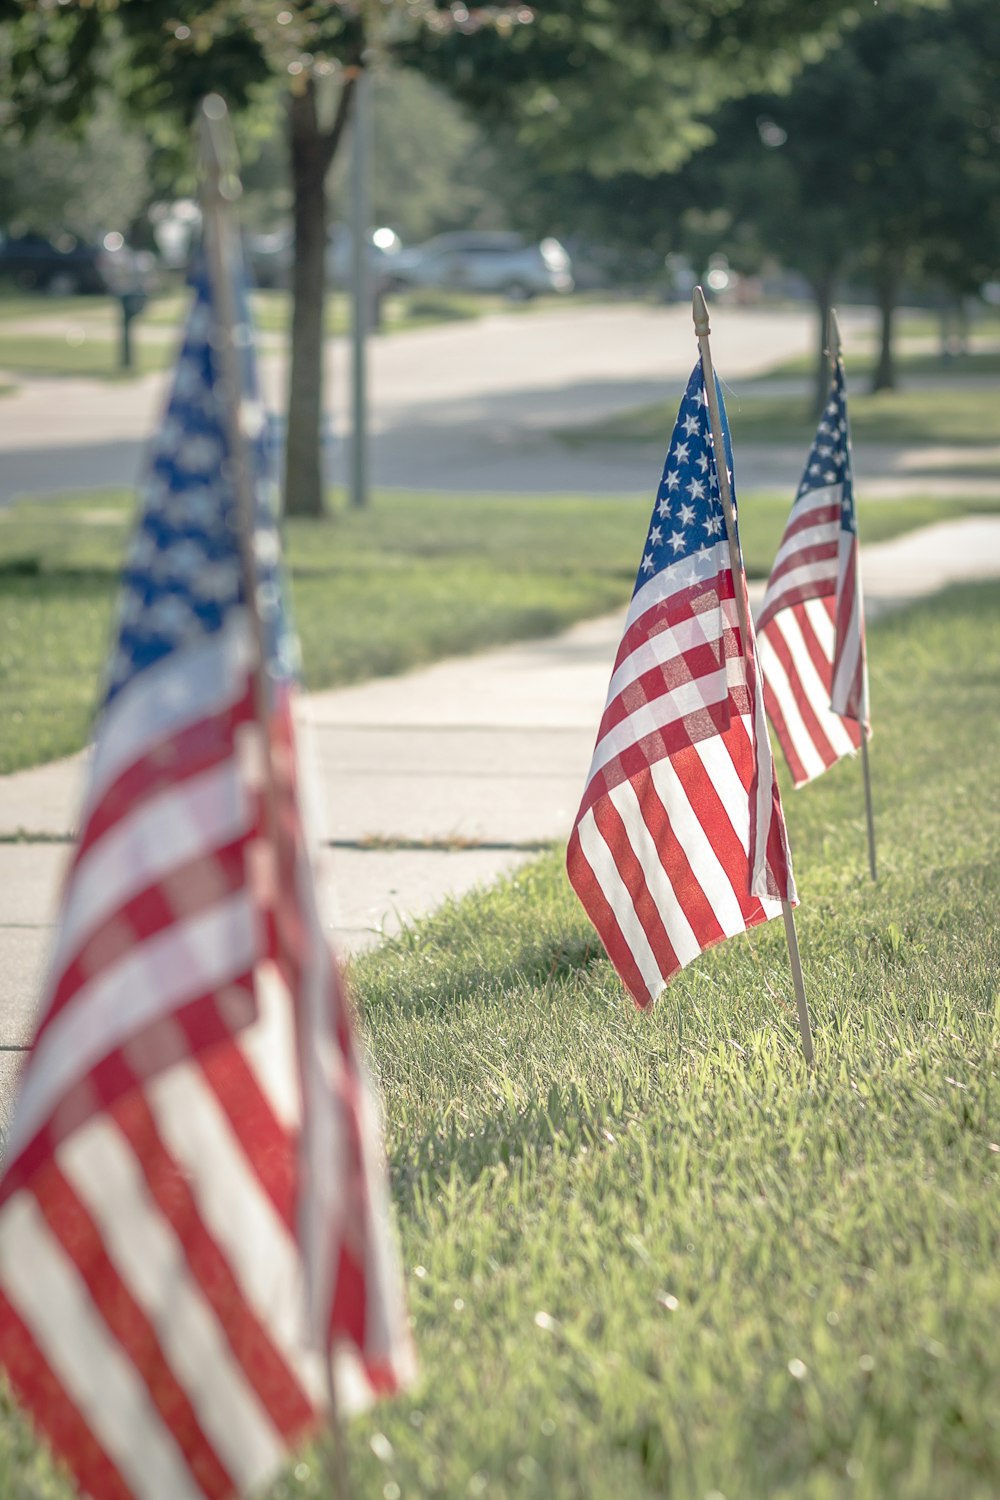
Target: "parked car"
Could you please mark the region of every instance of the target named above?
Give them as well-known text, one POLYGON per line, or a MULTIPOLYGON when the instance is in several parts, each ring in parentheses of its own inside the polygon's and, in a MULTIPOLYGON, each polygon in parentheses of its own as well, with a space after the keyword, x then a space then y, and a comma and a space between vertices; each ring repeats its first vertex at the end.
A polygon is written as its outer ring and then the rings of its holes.
POLYGON ((555 238, 546 238, 535 244, 527 242, 520 234, 506 232, 471 231, 442 234, 420 246, 400 251, 392 262, 391 272, 396 289, 427 287, 497 293, 521 301, 542 293, 567 293, 573 290, 572 262, 565 248, 555 238))
MULTIPOLYGON (((293 254, 293 237, 290 229, 282 228, 273 231, 248 235, 246 241, 247 254, 258 286, 265 288, 286 287, 290 285, 293 254)), ((389 228, 382 226, 372 231, 368 251, 368 264, 378 292, 387 291, 392 279, 392 267, 402 247, 399 237, 389 228)), ((329 232, 325 260, 327 279, 330 284, 344 289, 350 282, 352 232, 344 225, 333 225, 329 232)))
POLYGON ((88 242, 68 233, 52 239, 33 233, 9 237, 0 232, 0 279, 11 281, 21 290, 43 292, 57 296, 70 296, 79 294, 118 295, 150 291, 154 262, 152 255, 132 249, 120 233, 113 231, 94 242, 88 242))

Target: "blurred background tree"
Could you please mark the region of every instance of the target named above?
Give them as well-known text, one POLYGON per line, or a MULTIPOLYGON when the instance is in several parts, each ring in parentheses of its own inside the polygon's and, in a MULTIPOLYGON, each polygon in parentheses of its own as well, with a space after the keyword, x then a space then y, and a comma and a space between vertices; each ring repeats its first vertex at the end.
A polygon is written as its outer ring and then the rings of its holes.
POLYGON ((812 0, 807 12, 796 0, 757 0, 751 5, 722 0, 553 0, 535 12, 529 4, 468 6, 458 0, 342 0, 338 5, 291 0, 277 10, 270 0, 93 0, 89 6, 53 6, 45 0, 0 0, 1 55, 7 65, 5 124, 21 131, 51 120, 72 126, 91 113, 102 86, 112 87, 138 119, 179 135, 205 93, 218 90, 236 112, 260 106, 265 91, 280 88, 286 98, 294 239, 292 347, 286 450, 286 496, 289 509, 314 515, 323 509, 320 448, 327 175, 342 140, 360 70, 376 55, 391 56, 437 80, 486 122, 503 120, 555 166, 583 165, 606 175, 626 164, 649 171, 677 164, 705 135, 701 121, 719 100, 744 88, 773 83, 833 39, 835 22, 853 11, 847 0, 812 0))
POLYGON ((934 279, 953 296, 978 285, 997 268, 1000 10, 994 0, 886 0, 876 9, 839 0, 550 0, 545 4, 471 5, 459 0, 212 0, 97 0, 69 7, 42 0, 0 0, 1 134, 24 154, 32 131, 41 151, 58 127, 84 132, 103 94, 113 94, 134 123, 155 193, 191 187, 190 121, 205 92, 222 92, 235 114, 255 212, 289 214, 295 237, 286 473, 287 508, 312 515, 323 508, 320 460, 324 289, 329 197, 360 71, 374 66, 378 157, 375 215, 409 238, 473 224, 559 234, 570 243, 585 281, 589 257, 596 277, 664 283, 666 257, 701 274, 721 258, 747 273, 775 260, 808 279, 824 327, 827 307, 846 276, 866 278, 878 297, 883 323, 877 385, 892 384, 892 316, 903 286, 934 279))
POLYGON ((113 98, 104 95, 79 135, 67 139, 64 129, 45 123, 15 148, 0 152, 0 210, 5 231, 16 234, 32 232, 53 237, 68 231, 84 239, 93 239, 109 229, 129 229, 147 205, 149 189, 148 167, 151 148, 138 132, 123 129, 121 112, 113 98))

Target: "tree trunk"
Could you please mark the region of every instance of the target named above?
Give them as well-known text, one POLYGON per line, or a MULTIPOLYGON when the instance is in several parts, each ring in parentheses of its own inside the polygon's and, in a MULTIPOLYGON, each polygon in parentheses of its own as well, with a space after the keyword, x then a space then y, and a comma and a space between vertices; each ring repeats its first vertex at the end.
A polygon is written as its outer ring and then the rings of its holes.
POLYGON ((324 509, 322 473, 322 440, 326 217, 325 183, 327 160, 317 116, 314 83, 309 79, 302 93, 291 96, 289 107, 289 126, 294 213, 294 247, 292 277, 293 305, 285 464, 286 512, 296 515, 321 516, 324 509))
POLYGON ((891 258, 886 255, 876 280, 877 303, 880 315, 880 352, 871 387, 873 393, 883 390, 892 390, 896 388, 896 376, 893 345, 893 329, 899 283, 899 273, 891 258))
POLYGON ((285 507, 288 514, 320 517, 324 512, 322 457, 325 283, 325 261, 327 230, 326 177, 347 120, 354 89, 353 77, 344 82, 333 125, 324 130, 319 120, 314 79, 308 77, 301 91, 291 95, 289 103, 289 136, 293 192, 294 248, 292 278, 293 307, 285 459, 285 507))
POLYGON ((833 273, 829 272, 822 275, 812 282, 815 306, 818 318, 818 333, 813 404, 813 412, 817 418, 825 405, 828 397, 830 385, 830 365, 828 355, 829 326, 835 280, 833 273))

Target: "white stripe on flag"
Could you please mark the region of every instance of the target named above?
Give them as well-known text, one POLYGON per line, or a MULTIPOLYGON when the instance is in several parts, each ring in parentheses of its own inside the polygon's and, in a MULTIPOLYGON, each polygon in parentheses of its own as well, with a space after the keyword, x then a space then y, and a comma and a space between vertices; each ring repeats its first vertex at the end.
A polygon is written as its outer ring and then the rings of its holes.
POLYGON ((735 600, 720 601, 720 608, 708 610, 692 618, 678 621, 669 632, 670 655, 665 654, 663 641, 659 634, 646 639, 618 666, 611 679, 606 701, 606 708, 633 682, 650 670, 666 670, 673 661, 695 647, 706 645, 716 649, 725 624, 734 629, 737 622, 735 600))
MULTIPOLYGON (((783 541, 772 565, 772 579, 785 561, 808 548, 837 545, 839 530, 839 516, 831 520, 825 520, 797 530, 783 541)), ((775 589, 779 591, 784 585, 784 577, 775 580, 775 589)), ((833 563, 834 553, 826 565, 833 571, 833 563)), ((796 522, 801 521, 802 517, 796 512, 796 522)))
MULTIPOLYGON (((735 834, 745 852, 749 852, 750 813, 748 792, 744 787, 733 761, 729 748, 722 737, 716 736, 695 743, 693 747, 699 757, 723 807, 735 834)), ((730 727, 731 732, 741 724, 749 737, 750 731, 748 715, 734 716, 730 727)))
POLYGON ((325 1401, 325 1384, 319 1360, 302 1349, 305 1335, 302 1262, 295 1241, 263 1188, 219 1102, 198 1069, 188 1064, 179 1064, 147 1084, 146 1095, 159 1132, 172 1156, 184 1170, 201 1218, 223 1252, 245 1298, 313 1400, 325 1401))
POLYGON ((667 757, 650 768, 653 781, 665 806, 670 808, 670 826, 683 850, 694 875, 722 930, 728 936, 744 931, 746 924, 730 878, 722 864, 703 824, 692 807, 683 781, 667 757))
POLYGON ((768 634, 772 631, 780 631, 788 612, 780 612, 758 639, 761 666, 780 709, 794 750, 801 762, 806 779, 810 780, 825 770, 825 762, 819 754, 803 719, 783 664, 772 647, 768 634))
POLYGON ((204 1500, 202 1489, 194 1484, 173 1437, 154 1408, 146 1386, 97 1311, 77 1268, 50 1230, 32 1195, 23 1190, 6 1204, 0 1224, 0 1281, 8 1298, 30 1330, 53 1372, 94 1436, 141 1500, 204 1500))
POLYGON ((804 563, 790 570, 778 580, 773 596, 765 600, 765 604, 774 604, 786 595, 811 586, 828 583, 832 592, 836 571, 834 559, 804 563))
MULTIPOLYGON (((793 610, 782 614, 778 621, 800 677, 806 697, 837 757, 853 752, 854 747, 840 717, 832 712, 830 706, 830 694, 817 671, 793 610)), ((825 616, 821 601, 809 601, 820 604, 820 609, 825 616)))
POLYGON ((289 991, 276 965, 269 959, 258 964, 254 972, 254 986, 258 1009, 257 1020, 237 1033, 236 1041, 279 1123, 289 1132, 297 1131, 302 1121, 302 1100, 296 1051, 295 1016, 289 991))
POLYGON ((658 732, 712 705, 726 702, 730 690, 727 675, 721 668, 707 676, 679 685, 650 702, 636 707, 604 735, 595 748, 588 781, 611 760, 648 735, 658 732))
POLYGON ((95 728, 95 743, 80 820, 82 827, 105 790, 128 767, 161 741, 174 738, 200 719, 222 713, 245 693, 254 650, 248 616, 242 608, 229 611, 225 626, 202 643, 174 653, 136 675, 113 701, 95 728))
MULTIPOLYGON (((629 842, 642 869, 646 884, 679 963, 683 966, 691 962, 702 950, 674 888, 662 863, 655 844, 643 817, 632 781, 625 781, 611 791, 610 799, 622 818, 629 842)), ((670 822, 673 828, 673 811, 671 807, 670 822)), ((668 760, 657 764, 667 765, 668 760)))
POLYGON ((98 1117, 64 1143, 56 1157, 97 1224, 105 1247, 125 1286, 152 1324, 165 1360, 196 1411, 202 1430, 239 1489, 251 1488, 275 1472, 283 1460, 283 1441, 238 1364, 218 1319, 190 1275, 185 1250, 149 1194, 142 1170, 122 1132, 104 1117, 98 1117))
POLYGON ((655 998, 665 986, 659 966, 636 914, 630 893, 621 878, 611 851, 596 825, 593 808, 590 808, 578 826, 581 850, 593 873, 596 882, 613 912, 632 956, 644 979, 650 996, 655 998))
POLYGON ((127 951, 121 959, 81 986, 71 1001, 49 1025, 38 1042, 17 1100, 8 1146, 9 1160, 27 1145, 68 1087, 82 1079, 99 1061, 148 1024, 169 1014, 187 1001, 224 988, 226 983, 251 968, 259 946, 256 912, 247 892, 243 889, 200 916, 178 923, 127 951))
POLYGON ((247 830, 250 814, 244 785, 233 759, 161 792, 113 827, 86 852, 73 874, 61 916, 58 945, 50 964, 50 973, 56 977, 88 933, 137 893, 156 883, 172 870, 207 852, 233 841, 247 830))
POLYGON ((686 557, 683 561, 670 564, 654 575, 633 596, 627 613, 625 631, 650 609, 663 600, 677 595, 680 591, 708 582, 717 585, 721 576, 731 571, 728 542, 724 539, 686 557))
POLYGON ((823 655, 827 661, 832 663, 835 641, 835 626, 832 613, 831 601, 828 596, 804 601, 803 607, 823 655))

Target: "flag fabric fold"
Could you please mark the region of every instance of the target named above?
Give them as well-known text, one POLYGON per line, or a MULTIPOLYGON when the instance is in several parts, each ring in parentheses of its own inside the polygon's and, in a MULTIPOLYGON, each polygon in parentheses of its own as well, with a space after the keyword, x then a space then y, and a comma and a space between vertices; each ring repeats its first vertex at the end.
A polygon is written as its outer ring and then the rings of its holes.
MULTIPOLYGON (((256 499, 251 538, 257 599, 247 598, 233 456, 225 414, 213 289, 199 274, 168 406, 151 453, 123 581, 75 849, 68 869, 33 1047, 19 1085, 0 1188, 0 1359, 32 1420, 94 1500, 213 1500, 247 1491, 276 1473, 290 1445, 323 1417, 332 1384, 345 1409, 407 1380, 413 1359, 390 1232, 379 1125, 345 990, 322 928, 301 804, 293 717, 295 642, 286 610, 264 415, 257 393, 250 322, 241 321, 239 412, 256 499)), ((236 285, 241 320, 248 319, 244 286, 236 285)))
POLYGON ((768 583, 757 627, 767 711, 797 788, 860 748, 862 731, 870 738, 864 624, 844 368, 837 358, 830 391, 768 583))
MULTIPOLYGON (((742 568, 733 576, 702 366, 699 360, 682 400, 660 483, 586 784, 567 850, 568 876, 623 982, 639 1006, 648 1006, 676 973, 708 948, 781 912, 781 901, 796 899, 789 853, 767 732, 753 638, 742 640, 736 590, 747 593, 742 568)), ((724 404, 717 384, 726 451, 721 460, 731 473, 731 453, 724 404)))

